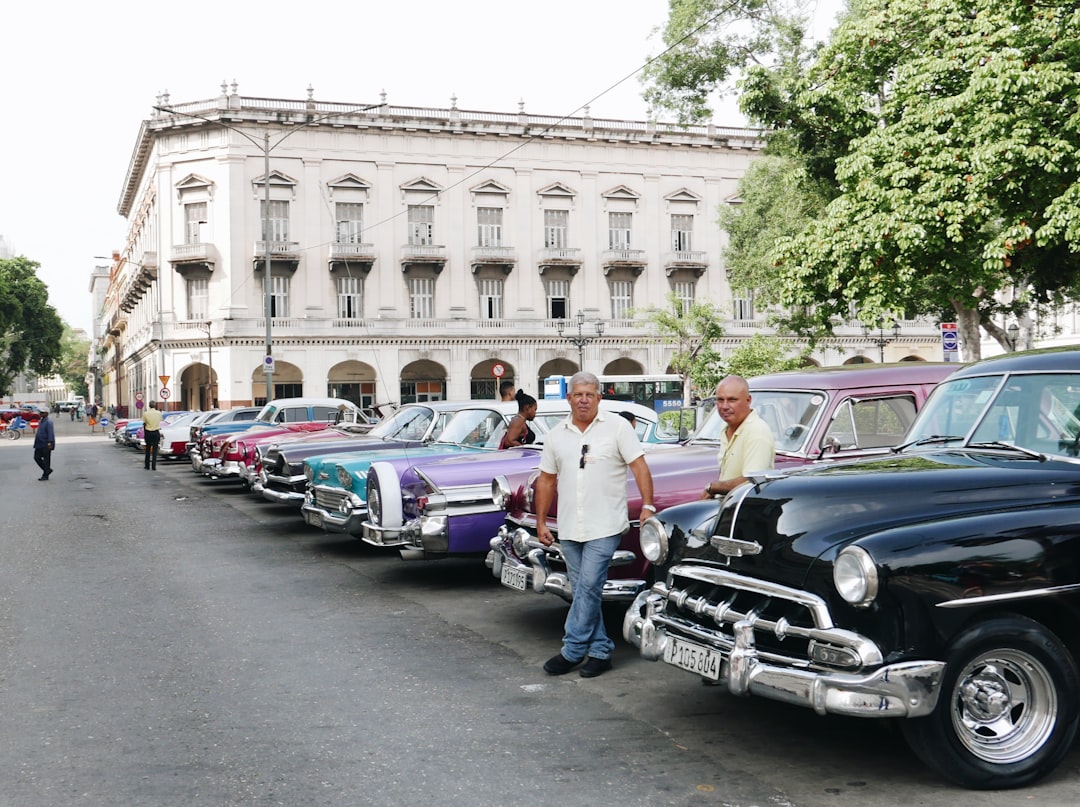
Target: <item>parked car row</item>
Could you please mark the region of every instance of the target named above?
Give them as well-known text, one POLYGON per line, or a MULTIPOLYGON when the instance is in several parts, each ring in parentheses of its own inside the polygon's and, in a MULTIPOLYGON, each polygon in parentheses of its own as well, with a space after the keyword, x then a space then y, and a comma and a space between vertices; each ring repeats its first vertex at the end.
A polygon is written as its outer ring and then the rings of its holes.
MULTIPOLYGON (((656 412, 634 404, 602 401, 607 412, 632 411, 652 475, 657 515, 638 524, 641 500, 632 474, 627 474, 630 528, 613 560, 603 599, 626 609, 622 634, 646 659, 663 661, 734 694, 769 697, 830 714, 897 719, 917 754, 943 776, 971 788, 1022 787, 1054 769, 1071 745, 1080 719, 1080 457, 1080 349, 1019 354, 967 367, 921 363, 798 371, 749 379, 754 407, 776 436, 776 465, 720 499, 700 499, 702 489, 717 477, 719 439, 725 424, 714 410, 694 434, 678 443, 660 431, 656 412)), ((534 444, 506 450, 496 448, 518 405, 472 401, 406 404, 372 427, 345 416, 350 410, 328 401, 273 402, 249 424, 203 424, 188 447, 192 469, 217 485, 242 483, 266 502, 289 506, 310 526, 398 550, 404 561, 469 556, 486 563, 501 585, 517 591, 574 598, 558 543, 557 511, 547 519, 557 540, 547 548, 537 541, 534 493, 544 435, 570 411, 566 401, 539 401, 534 444)))

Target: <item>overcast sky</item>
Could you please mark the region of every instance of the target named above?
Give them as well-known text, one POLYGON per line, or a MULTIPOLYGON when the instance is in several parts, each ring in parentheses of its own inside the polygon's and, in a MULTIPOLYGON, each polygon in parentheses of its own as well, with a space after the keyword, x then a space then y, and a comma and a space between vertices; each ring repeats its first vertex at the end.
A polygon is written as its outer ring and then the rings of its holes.
MULTIPOLYGON (((520 3, 509 0, 411 0, 406 4, 371 0, 252 1, 163 3, 127 0, 105 0, 100 3, 6 2, 2 16, 3 44, 0 48, 0 88, 4 112, 0 135, 0 235, 15 252, 38 262, 53 305, 68 324, 90 330, 93 315, 88 288, 91 269, 124 243, 126 227, 116 208, 139 126, 164 90, 173 104, 217 97, 222 80, 236 81, 241 95, 303 99, 310 83, 318 100, 377 104, 381 90, 394 105, 446 107, 454 94, 461 109, 512 112, 521 99, 529 113, 564 115, 590 103, 592 116, 642 120, 647 116, 636 71, 660 49, 660 39, 649 35, 667 19, 667 0, 547 0, 543 3, 520 3)), ((819 30, 829 29, 841 0, 817 1, 819 30)), ((714 123, 742 125, 732 106, 717 115, 714 123)))

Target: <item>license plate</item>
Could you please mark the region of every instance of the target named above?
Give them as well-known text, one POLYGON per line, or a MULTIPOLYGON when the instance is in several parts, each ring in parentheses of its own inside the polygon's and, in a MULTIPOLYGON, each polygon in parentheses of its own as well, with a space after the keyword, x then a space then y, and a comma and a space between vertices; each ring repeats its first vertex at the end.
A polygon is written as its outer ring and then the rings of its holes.
POLYGON ((502 568, 500 581, 504 586, 521 591, 526 591, 528 586, 527 570, 515 567, 504 564, 502 568))
POLYGON ((668 663, 711 680, 719 680, 722 657, 720 652, 699 644, 669 635, 664 657, 664 661, 668 663))
POLYGON ((312 511, 307 512, 307 521, 310 526, 319 527, 323 527, 323 517, 321 513, 312 511))

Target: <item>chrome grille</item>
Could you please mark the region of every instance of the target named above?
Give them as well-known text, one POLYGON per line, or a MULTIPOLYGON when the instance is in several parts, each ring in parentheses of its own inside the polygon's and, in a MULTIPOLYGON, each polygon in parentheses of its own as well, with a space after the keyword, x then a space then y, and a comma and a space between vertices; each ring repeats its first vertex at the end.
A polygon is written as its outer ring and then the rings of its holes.
POLYGON ((333 488, 315 487, 313 492, 316 505, 323 509, 337 511, 340 504, 348 498, 348 494, 343 489, 337 488, 333 488))
POLYGON ((670 584, 657 584, 652 590, 665 599, 663 611, 656 619, 677 631, 699 636, 710 636, 724 643, 734 643, 734 628, 737 623, 747 623, 753 628, 755 643, 760 652, 786 658, 794 664, 811 664, 809 648, 812 641, 823 638, 826 631, 834 633, 832 620, 823 601, 807 592, 775 585, 709 567, 683 565, 673 568, 670 584))

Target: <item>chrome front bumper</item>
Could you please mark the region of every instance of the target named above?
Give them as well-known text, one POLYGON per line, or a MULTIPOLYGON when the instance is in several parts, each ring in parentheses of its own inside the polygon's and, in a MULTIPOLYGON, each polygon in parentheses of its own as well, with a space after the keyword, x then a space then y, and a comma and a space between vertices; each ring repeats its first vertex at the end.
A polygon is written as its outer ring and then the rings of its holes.
MULTIPOLYGON (((520 528, 513 531, 504 526, 490 543, 491 549, 485 559, 485 564, 492 570, 493 576, 502 581, 504 565, 524 572, 527 586, 537 594, 552 593, 570 603, 573 599, 572 589, 566 572, 553 571, 551 561, 561 558, 557 542, 551 547, 545 547, 534 537, 520 528), (513 551, 513 533, 519 533, 518 542, 528 546, 525 563, 513 551)), ((602 602, 615 602, 630 603, 647 584, 644 579, 608 579, 603 586, 602 602)), ((613 557, 610 566, 628 565, 636 561, 634 553, 627 550, 618 550, 613 557)))
POLYGON ((233 461, 227 461, 214 458, 204 461, 203 470, 203 474, 216 478, 224 478, 233 477, 240 478, 240 463, 233 461))
POLYGON ((354 494, 345 491, 341 488, 330 488, 322 486, 313 486, 305 495, 301 508, 301 513, 307 524, 335 533, 346 533, 358 536, 363 536, 363 525, 367 518, 367 503, 354 494))
POLYGON ((664 659, 670 639, 669 633, 692 640, 720 654, 719 682, 735 695, 750 694, 809 708, 822 715, 833 714, 862 717, 921 717, 929 715, 936 706, 945 664, 939 661, 913 661, 882 665, 879 649, 866 638, 841 629, 819 628, 814 631, 816 640, 856 648, 861 656, 878 661, 877 665, 867 670, 848 673, 824 669, 813 669, 807 662, 759 652, 755 640, 755 629, 762 629, 750 618, 735 622, 731 636, 682 617, 663 614, 669 592, 665 584, 656 584, 653 588, 639 593, 624 617, 623 636, 631 644, 639 647, 642 657, 653 661, 664 659))

